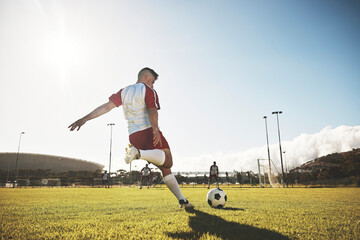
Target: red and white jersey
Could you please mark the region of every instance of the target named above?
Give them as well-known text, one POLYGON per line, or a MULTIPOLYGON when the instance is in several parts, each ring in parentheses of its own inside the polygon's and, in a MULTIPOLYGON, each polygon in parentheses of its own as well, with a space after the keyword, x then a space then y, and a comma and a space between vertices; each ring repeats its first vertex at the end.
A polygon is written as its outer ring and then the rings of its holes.
POLYGON ((126 87, 122 89, 117 93, 109 97, 110 102, 111 101, 118 107, 122 105, 123 106, 124 116, 128 123, 128 129, 129 135, 136 132, 144 130, 151 127, 148 115, 147 108, 155 108, 159 110, 160 108, 158 96, 155 90, 146 84, 144 83, 137 83, 126 87))
POLYGON ((217 175, 218 173, 218 167, 216 165, 212 165, 210 168, 210 175, 217 175))
POLYGON ((150 176, 151 172, 150 168, 149 167, 145 167, 141 170, 142 176, 150 176))

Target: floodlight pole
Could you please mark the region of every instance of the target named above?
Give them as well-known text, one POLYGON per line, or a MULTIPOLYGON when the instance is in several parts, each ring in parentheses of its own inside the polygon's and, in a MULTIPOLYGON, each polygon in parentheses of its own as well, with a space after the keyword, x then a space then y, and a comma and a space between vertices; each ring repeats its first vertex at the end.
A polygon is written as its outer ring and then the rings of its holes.
POLYGON ((288 178, 288 164, 286 154, 285 156, 286 151, 283 151, 285 164, 285 170, 287 182, 286 181, 287 188, 289 183, 288 178))
POLYGON ((286 179, 284 173, 283 161, 282 152, 281 144, 280 133, 279 120, 279 116, 277 115, 282 114, 282 111, 274 111, 276 112, 272 112, 272 114, 276 114, 277 118, 278 134, 279 141, 280 157, 281 161, 282 175, 284 183, 283 184, 285 188, 286 179))
POLYGON ((110 143, 110 149, 109 164, 109 176, 110 178, 111 168, 111 162, 112 146, 112 127, 116 124, 112 123, 110 123, 106 125, 109 126, 110 126, 111 130, 110 143))
POLYGON ((21 141, 21 137, 24 133, 25 135, 25 132, 21 132, 20 134, 18 148, 17 156, 16 161, 16 174, 15 181, 13 186, 15 189, 16 182, 17 184, 18 176, 19 160, 19 154, 21 141))
POLYGON ((269 165, 269 176, 270 174, 269 179, 271 176, 271 161, 269 147, 268 133, 267 122, 267 116, 262 117, 265 119, 266 136, 267 144, 268 159, 269 165))
POLYGON ((285 172, 287 175, 288 171, 288 164, 286 155, 286 151, 283 151, 285 164, 285 172))

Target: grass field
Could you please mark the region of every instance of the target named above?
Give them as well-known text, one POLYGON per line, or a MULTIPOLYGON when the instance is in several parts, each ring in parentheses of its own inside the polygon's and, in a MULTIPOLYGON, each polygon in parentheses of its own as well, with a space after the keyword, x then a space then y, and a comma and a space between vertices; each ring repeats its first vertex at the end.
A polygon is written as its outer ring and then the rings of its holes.
POLYGON ((123 187, 125 188, 54 188, 0 189, 0 210, 1 220, 0 231, 1 239, 360 239, 360 189, 354 188, 318 188, 314 189, 304 188, 273 189, 243 188, 223 188, 228 196, 228 201, 224 209, 219 210, 210 208, 205 200, 207 192, 207 188, 182 188, 183 192, 195 206, 195 210, 189 212, 178 208, 177 201, 167 188, 140 189, 123 187))

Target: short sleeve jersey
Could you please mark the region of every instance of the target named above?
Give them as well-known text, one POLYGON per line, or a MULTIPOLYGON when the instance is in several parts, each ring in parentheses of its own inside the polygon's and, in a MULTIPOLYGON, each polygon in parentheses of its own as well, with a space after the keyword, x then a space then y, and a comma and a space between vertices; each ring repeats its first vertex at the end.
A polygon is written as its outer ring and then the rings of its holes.
POLYGON ((217 175, 218 171, 218 167, 216 165, 212 165, 210 168, 210 174, 213 175, 217 175))
POLYGON ((152 108, 160 109, 159 99, 157 94, 155 90, 149 86, 144 83, 137 83, 132 85, 125 87, 115 94, 111 95, 108 99, 111 101, 118 107, 122 105, 123 106, 124 116, 128 123, 128 129, 129 135, 136 132, 144 130, 151 127, 148 115, 147 109, 152 108))
POLYGON ((142 176, 149 176, 151 172, 150 168, 146 167, 145 166, 142 170, 142 176))
POLYGON ((108 174, 106 172, 103 176, 103 180, 107 180, 108 178, 108 174))

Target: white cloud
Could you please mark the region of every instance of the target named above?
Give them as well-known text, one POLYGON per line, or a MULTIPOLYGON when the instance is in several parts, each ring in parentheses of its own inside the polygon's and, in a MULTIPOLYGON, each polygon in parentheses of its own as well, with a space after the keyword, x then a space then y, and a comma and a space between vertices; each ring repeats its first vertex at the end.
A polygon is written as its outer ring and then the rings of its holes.
MULTIPOLYGON (((350 151, 351 149, 360 147, 360 126, 340 126, 333 129, 329 126, 323 129, 319 132, 314 134, 302 134, 290 141, 282 141, 282 151, 287 152, 283 155, 284 167, 285 169, 285 161, 287 161, 289 169, 298 166, 307 161, 336 152, 343 152, 350 151)), ((184 158, 183 157, 174 155, 174 171, 180 170, 185 171, 208 171, 209 168, 213 161, 216 161, 221 171, 227 171, 238 170, 247 171, 251 170, 257 173, 257 159, 267 159, 267 148, 265 144, 264 146, 247 150, 242 152, 226 154, 221 152, 217 152, 212 154, 205 154, 200 156, 184 158)), ((270 147, 270 155, 278 170, 280 170, 280 159, 279 144, 272 144, 270 147)))

